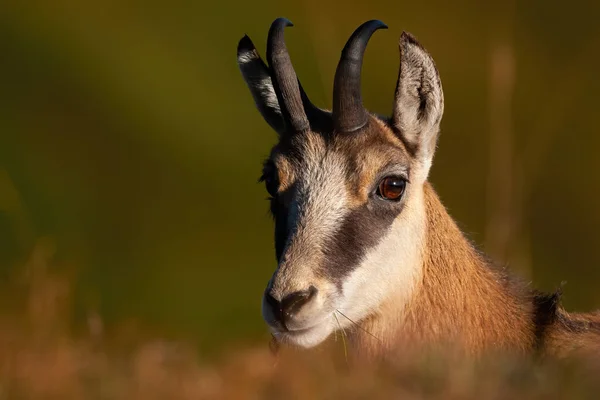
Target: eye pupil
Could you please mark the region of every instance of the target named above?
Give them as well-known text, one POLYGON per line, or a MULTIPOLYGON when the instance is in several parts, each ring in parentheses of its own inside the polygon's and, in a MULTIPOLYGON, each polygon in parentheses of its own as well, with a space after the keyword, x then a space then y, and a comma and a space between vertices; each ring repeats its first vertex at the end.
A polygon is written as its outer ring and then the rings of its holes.
POLYGON ((406 182, 404 179, 395 177, 385 177, 380 183, 378 189, 380 196, 388 200, 398 200, 402 195, 404 193, 406 182))

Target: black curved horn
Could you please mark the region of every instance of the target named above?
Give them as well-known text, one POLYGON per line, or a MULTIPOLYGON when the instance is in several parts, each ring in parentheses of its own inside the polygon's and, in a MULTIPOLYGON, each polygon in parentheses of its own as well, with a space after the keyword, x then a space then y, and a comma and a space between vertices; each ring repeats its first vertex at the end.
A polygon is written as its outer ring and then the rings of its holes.
POLYGON ((342 51, 341 57, 337 67, 334 82, 333 107, 333 118, 336 131, 341 132, 350 132, 355 131, 365 126, 368 120, 368 114, 362 103, 361 92, 361 72, 364 53, 368 42, 373 33, 379 29, 387 29, 387 25, 378 20, 371 20, 364 23, 355 30, 342 51))
POLYGON ((299 82, 291 62, 284 39, 284 28, 293 26, 292 22, 285 18, 277 18, 272 24, 268 33, 267 48, 267 60, 272 72, 273 84, 281 109, 284 120, 289 129, 297 132, 309 129, 310 125, 303 104, 303 98, 307 99, 300 88, 299 82))

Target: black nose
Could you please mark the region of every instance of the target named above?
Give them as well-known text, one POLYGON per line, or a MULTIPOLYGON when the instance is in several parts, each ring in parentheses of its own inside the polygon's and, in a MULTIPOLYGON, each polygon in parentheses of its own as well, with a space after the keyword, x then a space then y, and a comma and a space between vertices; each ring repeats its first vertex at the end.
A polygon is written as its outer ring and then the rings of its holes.
POLYGON ((308 290, 295 292, 286 296, 280 301, 276 300, 268 291, 265 295, 267 303, 271 309, 274 317, 276 321, 281 323, 286 328, 286 321, 291 318, 300 311, 300 309, 312 300, 316 295, 318 290, 313 285, 308 290))

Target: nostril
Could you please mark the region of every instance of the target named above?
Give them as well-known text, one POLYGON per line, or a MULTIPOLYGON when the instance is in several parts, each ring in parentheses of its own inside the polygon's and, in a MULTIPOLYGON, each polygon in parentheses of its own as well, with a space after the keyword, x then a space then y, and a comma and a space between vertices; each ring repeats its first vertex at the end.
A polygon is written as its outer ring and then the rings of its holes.
POLYGON ((294 314, 298 312, 301 308, 312 300, 316 295, 318 291, 314 286, 310 286, 308 290, 303 291, 299 291, 288 295, 282 299, 281 304, 281 309, 285 317, 290 317, 294 314))
POLYGON ((266 301, 273 310, 278 310, 280 307, 280 302, 274 298, 271 294, 267 292, 265 295, 265 297, 266 301))
POLYGON ((265 293, 265 298, 266 302, 270 308, 276 321, 283 321, 282 314, 282 307, 280 302, 274 298, 269 292, 265 293))
POLYGON ((264 295, 264 300, 270 311, 272 317, 271 323, 276 325, 285 331, 289 330, 287 324, 294 315, 299 312, 301 308, 315 298, 318 291, 313 285, 308 290, 295 292, 285 296, 280 302, 267 290, 264 295))

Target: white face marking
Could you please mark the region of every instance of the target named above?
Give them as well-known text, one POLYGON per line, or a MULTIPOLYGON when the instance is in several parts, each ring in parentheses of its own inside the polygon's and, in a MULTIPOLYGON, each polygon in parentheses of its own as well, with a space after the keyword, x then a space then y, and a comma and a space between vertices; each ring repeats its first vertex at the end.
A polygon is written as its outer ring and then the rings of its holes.
MULTIPOLYGON (((284 294, 306 289, 311 285, 315 285, 316 280, 323 281, 314 274, 321 264, 323 253, 323 244, 336 233, 337 227, 349 211, 345 182, 346 173, 344 169, 345 164, 340 155, 333 152, 326 152, 323 139, 315 135, 313 139, 306 142, 310 144, 304 149, 305 161, 304 168, 298 172, 296 193, 288 215, 288 226, 295 227, 295 231, 291 236, 287 244, 273 283, 273 293, 275 298, 280 299, 284 294)), ((324 288, 319 287, 319 298, 323 295, 324 288)))
MULTIPOLYGON (((394 221, 388 234, 382 238, 378 245, 368 251, 360 265, 344 281, 341 296, 333 286, 330 301, 324 301, 321 297, 318 305, 312 311, 311 319, 319 315, 317 324, 313 322, 310 328, 301 332, 286 334, 274 333, 282 341, 306 348, 314 347, 328 338, 334 331, 348 328, 370 315, 384 303, 393 302, 397 308, 401 309, 409 302, 422 275, 422 251, 424 247, 425 217, 422 189, 420 185, 413 192, 403 211, 394 221), (336 313, 336 309, 345 315, 336 313)), ((395 315, 389 316, 394 324, 401 323, 402 311, 395 315)))
POLYGON ((283 342, 307 348, 315 346, 325 340, 338 326, 333 314, 334 305, 339 295, 335 284, 319 275, 319 270, 323 262, 324 244, 333 236, 349 211, 346 184, 345 162, 340 155, 332 151, 326 151, 325 141, 317 135, 306 141, 306 146, 303 150, 303 168, 295 172, 296 179, 295 198, 290 207, 288 218, 288 225, 296 228, 286 246, 283 257, 272 281, 272 295, 277 299, 299 290, 305 290, 312 285, 319 289, 315 299, 301 309, 294 319, 286 324, 292 332, 281 333, 273 330, 273 335, 283 342), (294 329, 301 329, 301 332, 293 332, 294 329))
POLYGON ((272 295, 278 299, 294 291, 305 290, 312 284, 319 289, 316 299, 303 308, 288 328, 302 331, 283 333, 273 332, 281 341, 304 347, 315 347, 336 330, 349 327, 354 324, 335 310, 340 311, 355 322, 359 322, 376 311, 385 301, 393 301, 401 307, 409 301, 422 274, 422 251, 424 247, 425 215, 421 177, 427 175, 426 168, 416 173, 414 185, 406 194, 404 210, 398 215, 385 236, 365 254, 361 263, 343 280, 341 293, 336 284, 315 274, 323 263, 323 244, 337 233, 350 209, 344 166, 342 156, 332 151, 325 152, 323 140, 308 140, 309 146, 303 150, 304 159, 303 168, 295 172, 297 188, 288 216, 288 223, 297 229, 284 250, 284 255, 274 276, 272 295))
MULTIPOLYGON (((356 322, 370 315, 386 300, 392 300, 397 305, 401 307, 409 301, 414 292, 414 288, 422 275, 422 250, 425 244, 424 232, 426 224, 422 190, 420 186, 413 191, 411 198, 407 199, 405 208, 394 221, 390 230, 386 236, 382 238, 378 245, 369 250, 362 262, 343 283, 343 296, 338 303, 339 310, 356 322)), ((348 319, 344 318, 340 322, 343 328, 352 324, 348 319)))

